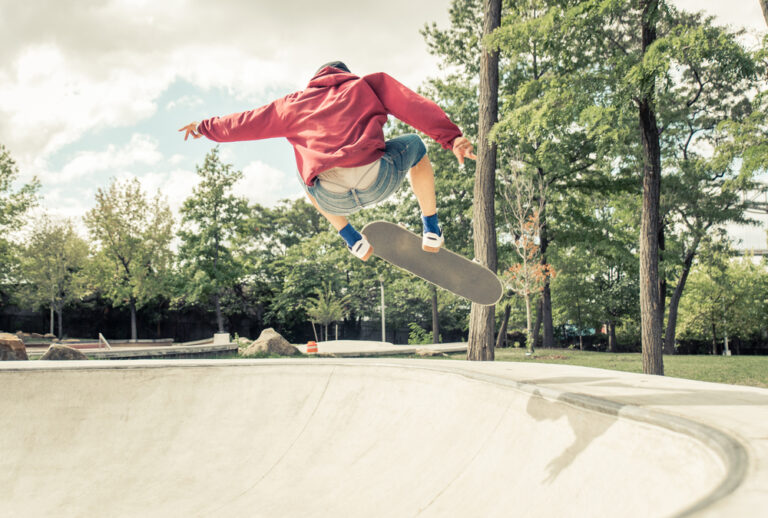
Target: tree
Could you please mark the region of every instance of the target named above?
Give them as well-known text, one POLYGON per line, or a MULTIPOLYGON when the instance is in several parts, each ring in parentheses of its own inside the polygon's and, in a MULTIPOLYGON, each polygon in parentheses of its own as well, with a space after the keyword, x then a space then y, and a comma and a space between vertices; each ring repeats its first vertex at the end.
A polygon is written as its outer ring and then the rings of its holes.
POLYGON ((662 351, 662 318, 659 270, 660 196, 661 190, 661 153, 655 101, 656 81, 655 71, 650 67, 643 67, 643 60, 657 39, 657 25, 659 13, 659 0, 638 0, 641 13, 639 31, 641 35, 641 64, 638 68, 638 90, 636 99, 642 144, 642 171, 643 199, 639 245, 640 257, 640 294, 643 372, 647 374, 664 375, 662 351))
POLYGON ((561 210, 555 216, 560 222, 560 232, 558 244, 553 255, 553 262, 558 265, 558 275, 553 284, 559 314, 572 322, 576 320, 579 328, 605 325, 608 336, 608 350, 612 352, 617 348, 616 327, 626 321, 636 320, 638 313, 638 280, 637 233, 640 201, 635 192, 611 191, 586 193, 572 190, 559 205, 561 210))
POLYGON ((21 273, 23 281, 19 296, 22 302, 33 307, 50 307, 50 333, 54 334, 54 311, 58 318, 58 338, 64 338, 63 323, 63 308, 79 296, 82 289, 82 273, 88 258, 88 244, 75 231, 70 220, 55 221, 46 215, 34 227, 31 234, 27 240, 21 264, 21 273))
POLYGON ((96 196, 96 206, 87 213, 84 220, 97 251, 88 274, 91 286, 102 293, 115 307, 128 306, 131 314, 130 340, 137 340, 136 311, 153 299, 169 292, 169 275, 172 264, 171 245, 173 221, 170 209, 159 193, 151 202, 145 195, 137 178, 122 182, 114 180, 107 189, 98 189, 96 196))
POLYGON ((744 214, 747 206, 743 201, 743 194, 757 188, 751 177, 753 172, 742 166, 739 173, 736 163, 745 153, 737 153, 732 140, 718 128, 729 127, 747 120, 750 114, 752 90, 765 87, 756 78, 756 62, 752 55, 741 46, 737 39, 738 34, 713 25, 711 19, 702 16, 668 9, 665 24, 670 26, 646 56, 648 62, 653 64, 658 81, 656 92, 656 107, 661 125, 659 132, 664 175, 658 238, 662 260, 660 274, 662 317, 667 284, 675 285, 669 300, 664 346, 666 353, 674 353, 675 329, 679 301, 701 240, 714 228, 728 222, 745 223, 744 214))
MULTIPOLYGON (((574 52, 574 41, 581 36, 569 30, 568 7, 579 3, 547 0, 526 0, 509 4, 509 11, 491 40, 504 56, 502 71, 503 77, 500 120, 494 129, 493 138, 498 142, 504 171, 513 162, 519 160, 534 172, 541 206, 539 217, 540 261, 543 266, 549 263, 550 247, 555 243, 557 234, 556 222, 552 217, 564 192, 574 189, 589 190, 615 179, 610 177, 610 161, 603 159, 610 156, 607 147, 622 133, 621 125, 614 123, 615 115, 598 102, 607 89, 604 79, 589 72, 594 69, 590 51, 574 52)), ((543 323, 543 346, 548 347, 555 345, 550 284, 547 278, 543 287, 533 335, 537 341, 539 327, 543 323)))
POLYGON ((333 291, 330 283, 325 283, 322 289, 317 290, 315 293, 316 298, 307 300, 306 305, 306 311, 312 322, 319 324, 324 326, 325 336, 325 340, 328 341, 328 326, 333 323, 343 320, 347 312, 346 307, 349 297, 348 295, 337 298, 333 291))
MULTIPOLYGON (((531 178, 522 171, 516 171, 504 178, 501 188, 503 199, 502 211, 507 225, 507 232, 511 239, 518 260, 505 271, 504 278, 512 291, 524 298, 526 313, 526 341, 530 354, 534 351, 532 312, 532 298, 542 291, 548 280, 554 276, 554 271, 549 264, 541 262, 540 238, 538 233, 541 227, 539 221, 543 198, 539 194, 531 178)), ((505 319, 501 327, 505 327, 508 314, 505 309, 505 319)))
POLYGON ((680 308, 681 334, 684 338, 710 341, 711 354, 718 354, 720 340, 726 337, 746 339, 763 334, 768 327, 768 300, 765 295, 768 291, 768 277, 762 265, 755 264, 750 257, 734 260, 728 242, 721 238, 708 239, 704 244, 699 263, 695 265, 689 280, 690 287, 682 297, 680 308))
POLYGON ((37 203, 37 195, 40 185, 37 179, 33 178, 29 183, 14 191, 14 183, 18 178, 19 172, 15 162, 6 148, 0 143, 0 285, 12 281, 11 276, 14 267, 18 262, 18 257, 14 251, 14 247, 9 239, 9 234, 19 229, 23 224, 23 215, 37 203))
MULTIPOLYGON (((498 115, 498 52, 486 47, 485 43, 480 62, 480 94, 478 148, 478 158, 475 179, 473 224, 475 257, 480 263, 495 272, 497 265, 496 249, 495 204, 496 144, 490 140, 490 133, 498 115)), ((494 360, 494 308, 472 304, 470 319, 467 360, 494 360)), ((501 0, 484 0, 484 36, 488 36, 500 25, 501 13, 501 0)))
POLYGON ((186 282, 184 291, 190 301, 214 302, 218 332, 225 332, 222 308, 222 296, 243 280, 245 270, 242 254, 238 253, 238 242, 245 233, 250 213, 247 200, 232 194, 234 184, 242 178, 242 172, 233 169, 231 164, 222 163, 219 156, 219 148, 215 147, 206 156, 202 166, 197 166, 196 170, 201 180, 181 208, 181 219, 179 261, 186 282))
POLYGON ((766 22, 767 25, 768 23, 768 0, 759 0, 766 22))

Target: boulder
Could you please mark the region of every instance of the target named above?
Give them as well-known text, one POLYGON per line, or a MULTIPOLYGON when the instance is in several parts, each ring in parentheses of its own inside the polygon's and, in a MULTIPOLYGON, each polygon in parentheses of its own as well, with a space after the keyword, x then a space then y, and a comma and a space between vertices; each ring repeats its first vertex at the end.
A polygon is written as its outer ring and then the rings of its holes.
POLYGON ((21 338, 13 334, 7 333, 0 333, 0 360, 28 360, 25 346, 21 338))
POLYGON ((64 345, 56 344, 52 344, 42 357, 39 360, 88 360, 87 356, 78 350, 64 345))
POLYGON ((43 335, 38 333, 29 333, 29 337, 32 338, 43 338, 43 335))
POLYGON ((424 357, 443 357, 447 355, 440 351, 426 348, 418 348, 415 353, 417 356, 424 357))
POLYGON ((43 338, 48 339, 52 339, 56 338, 56 335, 51 333, 45 333, 47 334, 43 335, 43 338))
POLYGON ((272 328, 268 328, 263 330, 259 337, 249 346, 241 352, 241 355, 246 356, 266 353, 269 354, 277 354, 283 356, 288 356, 299 355, 300 351, 272 328))

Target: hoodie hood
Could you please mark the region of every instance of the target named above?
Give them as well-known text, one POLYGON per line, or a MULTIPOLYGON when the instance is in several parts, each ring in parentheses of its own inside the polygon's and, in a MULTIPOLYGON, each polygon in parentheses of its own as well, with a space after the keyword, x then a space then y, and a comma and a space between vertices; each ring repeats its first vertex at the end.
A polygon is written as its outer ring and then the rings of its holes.
POLYGON ((351 80, 358 79, 358 76, 353 74, 331 66, 327 66, 320 70, 310 81, 308 85, 310 87, 322 87, 335 86, 351 80))

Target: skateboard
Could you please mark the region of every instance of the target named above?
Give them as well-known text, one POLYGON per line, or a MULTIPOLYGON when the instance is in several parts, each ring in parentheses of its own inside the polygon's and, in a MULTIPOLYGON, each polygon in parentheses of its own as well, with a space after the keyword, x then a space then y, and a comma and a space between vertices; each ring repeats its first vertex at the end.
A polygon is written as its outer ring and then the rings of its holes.
POLYGON ((373 221, 365 226, 362 232, 373 247, 373 255, 440 287, 480 305, 494 305, 501 297, 503 290, 501 281, 491 270, 475 262, 444 248, 435 253, 422 251, 422 238, 399 225, 385 221, 373 221))

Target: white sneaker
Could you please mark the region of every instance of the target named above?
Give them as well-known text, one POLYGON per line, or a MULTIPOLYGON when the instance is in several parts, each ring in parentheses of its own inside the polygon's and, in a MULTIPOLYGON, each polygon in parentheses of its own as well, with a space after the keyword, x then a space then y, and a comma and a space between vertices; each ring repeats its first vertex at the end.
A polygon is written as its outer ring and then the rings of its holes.
POLYGON ((444 238, 442 234, 438 235, 432 232, 424 232, 422 242, 422 250, 433 253, 437 253, 442 246, 444 242, 444 238))
POLYGON ((351 253, 363 261, 367 261, 368 258, 372 255, 373 251, 373 247, 367 240, 364 235, 362 238, 355 243, 352 247, 348 247, 351 253))

